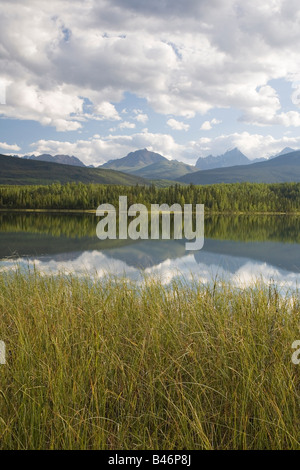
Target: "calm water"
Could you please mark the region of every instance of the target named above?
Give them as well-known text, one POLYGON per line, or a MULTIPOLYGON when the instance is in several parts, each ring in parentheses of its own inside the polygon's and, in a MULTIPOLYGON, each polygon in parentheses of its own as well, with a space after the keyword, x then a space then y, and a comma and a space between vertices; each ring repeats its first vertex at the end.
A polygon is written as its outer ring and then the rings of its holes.
POLYGON ((59 271, 95 274, 100 277, 108 273, 115 275, 125 275, 132 279, 140 279, 145 273, 160 276, 163 282, 167 283, 177 276, 183 275, 188 279, 194 277, 206 282, 217 277, 228 280, 239 285, 249 285, 258 277, 262 277, 265 281, 275 282, 287 287, 296 287, 300 280, 300 218, 288 216, 214 216, 205 218, 205 239, 204 248, 197 252, 185 251, 185 240, 177 240, 101 241, 96 237, 96 226, 99 219, 92 215, 0 213, 0 270, 13 269, 17 263, 27 268, 34 265, 43 272, 55 272, 59 271))

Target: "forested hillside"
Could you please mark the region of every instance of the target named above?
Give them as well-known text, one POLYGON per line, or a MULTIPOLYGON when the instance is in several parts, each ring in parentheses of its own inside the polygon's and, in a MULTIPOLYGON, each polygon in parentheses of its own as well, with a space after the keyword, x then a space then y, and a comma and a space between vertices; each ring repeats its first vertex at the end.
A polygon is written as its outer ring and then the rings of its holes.
POLYGON ((300 183, 267 184, 249 183, 222 184, 207 186, 183 186, 177 185, 159 189, 153 185, 149 186, 137 185, 133 186, 84 184, 80 183, 68 183, 64 185, 56 184, 45 186, 0 186, 0 209, 46 209, 93 210, 103 203, 110 203, 118 207, 119 196, 128 196, 128 205, 135 203, 143 203, 149 208, 152 203, 167 204, 179 203, 181 206, 189 203, 193 204, 200 203, 205 205, 206 211, 223 212, 300 212, 300 183))
POLYGON ((185 175, 177 179, 180 182, 207 185, 222 183, 250 182, 255 183, 275 183, 296 182, 300 182, 300 151, 297 151, 282 155, 265 161, 246 165, 233 166, 225 168, 218 168, 210 170, 203 170, 185 175))
POLYGON ((118 184, 131 185, 137 183, 147 183, 143 178, 108 169, 99 169, 74 166, 50 162, 28 160, 20 158, 4 155, 0 155, 0 184, 22 185, 37 184, 49 184, 57 182, 63 183, 72 182, 94 183, 103 184, 118 184))

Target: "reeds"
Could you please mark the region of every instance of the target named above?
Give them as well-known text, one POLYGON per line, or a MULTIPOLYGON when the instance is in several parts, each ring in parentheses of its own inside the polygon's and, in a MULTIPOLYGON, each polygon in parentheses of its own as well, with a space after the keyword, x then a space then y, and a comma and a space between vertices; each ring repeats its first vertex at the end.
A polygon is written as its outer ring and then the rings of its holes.
POLYGON ((300 339, 299 324, 299 294, 280 296, 275 288, 258 283, 255 287, 239 290, 226 284, 204 285, 174 281, 168 288, 151 278, 140 284, 109 278, 102 280, 62 275, 44 276, 35 271, 29 275, 17 270, 12 273, 1 273, 0 278, 0 339, 6 343, 7 364, 0 366, 0 449, 161 449, 300 449, 299 404, 300 366, 291 362, 293 340, 300 339))

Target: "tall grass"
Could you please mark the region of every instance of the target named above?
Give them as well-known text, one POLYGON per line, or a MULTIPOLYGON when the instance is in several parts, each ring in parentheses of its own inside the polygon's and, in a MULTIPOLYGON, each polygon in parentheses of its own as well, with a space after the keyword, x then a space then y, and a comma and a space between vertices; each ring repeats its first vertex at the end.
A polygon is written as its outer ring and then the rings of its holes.
POLYGON ((0 275, 0 339, 6 342, 8 364, 0 366, 0 449, 190 449, 300 449, 299 404, 300 367, 291 362, 291 345, 299 336, 299 313, 300 299, 296 293, 294 300, 280 297, 276 289, 260 285, 244 290, 236 290, 225 284, 220 286, 188 285, 179 281, 166 288, 157 281, 149 280, 139 286, 123 280, 93 280, 61 275, 51 277, 33 273, 27 276, 18 271, 0 275))

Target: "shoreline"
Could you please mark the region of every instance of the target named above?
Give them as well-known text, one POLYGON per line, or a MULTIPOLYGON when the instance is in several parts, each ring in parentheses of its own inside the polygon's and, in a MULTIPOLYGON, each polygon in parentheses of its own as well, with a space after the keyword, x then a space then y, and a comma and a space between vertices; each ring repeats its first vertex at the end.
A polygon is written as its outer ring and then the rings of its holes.
MULTIPOLYGON (((25 209, 21 208, 0 208, 0 213, 9 213, 13 212, 18 213, 18 212, 23 213, 59 213, 82 214, 96 214, 96 209, 37 209, 29 208, 25 209)), ((286 212, 278 211, 274 212, 270 211, 265 212, 259 211, 252 212, 234 211, 233 212, 227 211, 205 211, 205 216, 214 215, 229 215, 227 216, 236 215, 279 215, 296 216, 300 216, 300 212, 286 212)), ((193 214, 197 213, 193 211, 193 214)))

